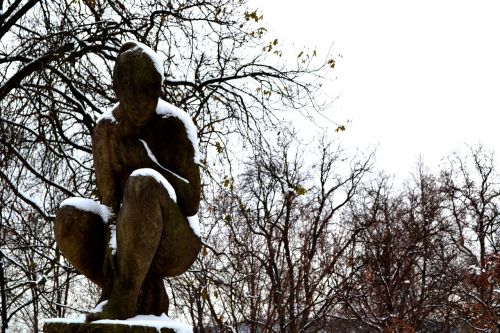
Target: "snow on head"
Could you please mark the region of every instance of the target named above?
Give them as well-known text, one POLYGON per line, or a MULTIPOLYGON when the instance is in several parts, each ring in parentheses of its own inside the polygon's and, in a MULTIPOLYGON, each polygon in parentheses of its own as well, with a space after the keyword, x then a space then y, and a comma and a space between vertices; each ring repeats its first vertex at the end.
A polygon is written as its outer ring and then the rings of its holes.
POLYGON ((190 141, 193 147, 194 153, 194 161, 196 164, 200 164, 200 157, 199 146, 197 136, 197 130, 190 116, 186 112, 175 106, 161 99, 159 99, 156 111, 156 113, 160 115, 165 118, 171 117, 175 117, 182 121, 186 129, 187 134, 190 141))
POLYGON ((162 81, 163 83, 164 77, 164 71, 163 62, 158 54, 149 47, 142 43, 137 41, 127 41, 126 43, 130 42, 136 45, 132 50, 137 49, 139 49, 149 57, 152 61, 157 71, 161 76, 162 81))
POLYGON ((81 210, 93 213, 98 215, 102 218, 103 222, 107 222, 109 218, 113 215, 109 208, 107 206, 103 205, 98 202, 91 199, 84 198, 78 197, 72 197, 65 200, 61 203, 60 207, 67 206, 71 206, 81 210))
POLYGON ((164 186, 171 198, 174 202, 177 202, 177 197, 174 189, 170 183, 157 171, 153 169, 149 168, 142 168, 136 170, 130 175, 131 177, 138 176, 145 176, 154 178, 157 182, 164 186))

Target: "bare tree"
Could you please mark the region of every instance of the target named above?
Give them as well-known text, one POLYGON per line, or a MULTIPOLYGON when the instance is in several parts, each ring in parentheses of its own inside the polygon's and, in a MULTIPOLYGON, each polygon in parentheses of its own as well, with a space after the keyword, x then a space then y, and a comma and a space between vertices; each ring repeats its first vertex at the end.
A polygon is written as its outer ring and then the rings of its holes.
POLYGON ((207 268, 193 274, 189 283, 181 283, 197 290, 200 294, 199 303, 187 304, 201 333, 210 325, 222 331, 251 332, 296 332, 315 331, 327 324, 326 318, 330 318, 338 304, 334 280, 338 261, 353 238, 351 234, 344 233, 338 224, 339 212, 355 194, 361 178, 369 170, 370 160, 354 159, 349 163, 345 152, 331 143, 323 142, 317 150, 305 154, 303 148, 292 140, 293 133, 281 132, 276 144, 256 146, 254 152, 246 161, 243 173, 233 180, 227 180, 223 189, 217 191, 209 209, 218 219, 212 227, 210 240, 216 252, 208 251, 199 264, 207 268), (202 317, 209 312, 210 318, 202 317))
POLYGON ((499 175, 496 170, 494 156, 482 146, 470 147, 467 154, 453 154, 447 160, 449 165, 442 173, 442 179, 447 197, 447 208, 449 212, 449 218, 454 228, 450 236, 454 243, 455 250, 460 254, 460 263, 461 269, 457 272, 463 279, 460 289, 460 300, 463 316, 473 328, 484 331, 498 330, 500 326, 500 309, 497 273, 500 238, 500 192, 499 175))
POLYGON ((449 302, 449 298, 453 293, 456 282, 453 278, 453 264, 455 255, 450 242, 445 236, 448 229, 444 213, 444 198, 436 178, 431 175, 419 164, 418 171, 402 190, 395 190, 391 184, 391 178, 383 175, 367 185, 359 197, 351 202, 350 213, 346 215, 346 224, 351 224, 362 230, 348 252, 344 284, 342 288, 346 316, 354 317, 381 332, 413 332, 423 328, 430 321, 447 325, 453 322, 453 308, 449 302))

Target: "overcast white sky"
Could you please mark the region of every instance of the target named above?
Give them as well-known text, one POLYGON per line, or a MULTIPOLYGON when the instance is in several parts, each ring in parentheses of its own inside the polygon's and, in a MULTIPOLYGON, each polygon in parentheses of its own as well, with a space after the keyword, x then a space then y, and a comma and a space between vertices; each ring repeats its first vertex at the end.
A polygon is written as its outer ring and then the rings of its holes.
POLYGON ((284 0, 250 0, 249 5, 262 9, 266 26, 281 40, 292 42, 298 47, 306 45, 325 51, 333 42, 333 55, 342 54, 330 79, 335 80, 329 87, 331 96, 340 96, 332 108, 330 117, 340 123, 349 118, 353 121, 342 136, 347 144, 362 147, 378 145, 377 165, 393 173, 406 175, 414 166, 419 154, 432 168, 437 165, 440 158, 467 143, 481 142, 500 156, 500 50, 500 1, 473 0, 422 0, 416 1, 394 0, 310 0, 306 1, 284 0))

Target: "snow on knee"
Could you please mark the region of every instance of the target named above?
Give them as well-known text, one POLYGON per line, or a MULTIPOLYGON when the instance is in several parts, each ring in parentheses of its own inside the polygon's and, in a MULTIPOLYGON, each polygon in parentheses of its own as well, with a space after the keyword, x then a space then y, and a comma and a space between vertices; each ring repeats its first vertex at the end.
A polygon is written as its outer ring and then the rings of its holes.
POLYGON ((174 202, 177 202, 177 198, 176 193, 174 189, 170 183, 157 171, 153 169, 149 168, 142 168, 136 170, 130 175, 131 177, 138 176, 142 176, 151 177, 157 181, 159 183, 166 189, 169 195, 174 202))
POLYGON ((105 223, 109 220, 109 218, 113 215, 110 209, 106 206, 94 200, 86 198, 76 197, 72 197, 65 200, 61 203, 60 207, 67 206, 71 206, 83 211, 90 212, 99 215, 105 223))
MULTIPOLYGON (((132 172, 131 176, 148 176, 153 178, 159 183, 164 186, 170 196, 174 202, 177 202, 177 199, 175 191, 171 184, 158 172, 156 170, 149 168, 141 168, 143 169, 138 169, 132 172)), ((187 217, 188 222, 190 227, 195 234, 197 236, 201 238, 200 224, 199 223, 198 215, 196 215, 187 217)))

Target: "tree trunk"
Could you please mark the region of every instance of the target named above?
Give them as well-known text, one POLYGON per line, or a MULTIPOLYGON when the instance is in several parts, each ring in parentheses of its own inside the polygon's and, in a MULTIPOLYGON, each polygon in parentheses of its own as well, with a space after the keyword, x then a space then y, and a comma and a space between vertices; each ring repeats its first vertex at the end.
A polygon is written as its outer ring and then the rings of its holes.
MULTIPOLYGON (((8 327, 7 311, 6 290, 6 284, 3 265, 3 258, 4 256, 2 251, 0 249, 0 290, 1 300, 2 306, 1 311, 2 333, 5 333, 8 327)), ((0 206, 0 230, 2 230, 1 226, 2 226, 3 223, 2 206, 0 206)), ((3 245, 3 240, 2 243, 3 245)))
POLYGON ((4 252, 0 251, 0 290, 2 306, 1 311, 2 329, 2 333, 5 333, 8 327, 7 316, 7 312, 6 291, 6 283, 4 274, 3 261, 3 253, 4 252))

